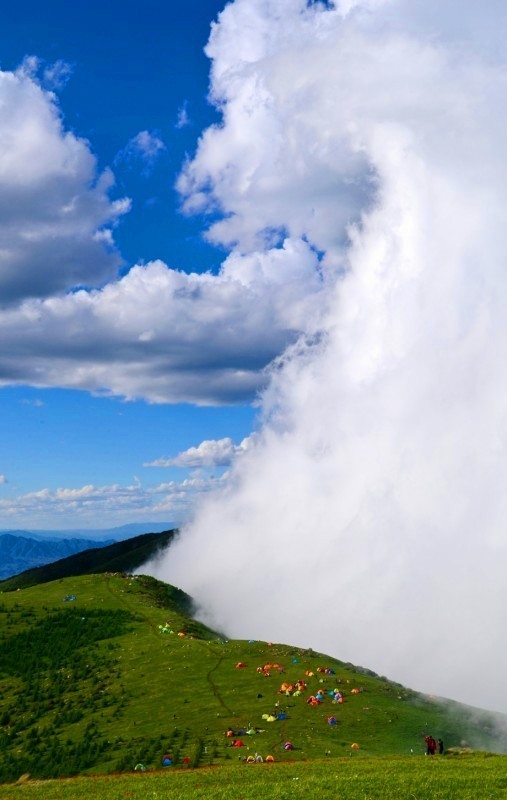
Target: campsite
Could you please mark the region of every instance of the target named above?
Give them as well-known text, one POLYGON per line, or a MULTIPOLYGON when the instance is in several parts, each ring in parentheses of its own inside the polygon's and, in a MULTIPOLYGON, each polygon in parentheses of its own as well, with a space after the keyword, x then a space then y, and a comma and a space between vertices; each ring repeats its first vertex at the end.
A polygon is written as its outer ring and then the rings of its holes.
MULTIPOLYGON (((278 786, 276 797, 284 797, 290 779, 292 798, 307 781, 326 784, 343 781, 349 798, 364 797, 365 785, 384 798, 386 774, 397 781, 436 780, 458 786, 454 773, 473 774, 470 764, 478 762, 491 778, 490 797, 494 797, 498 765, 504 763, 502 757, 479 755, 477 751, 505 752, 507 747, 502 716, 425 696, 365 669, 310 650, 285 644, 248 640, 229 640, 190 617, 191 600, 183 592, 149 577, 119 573, 68 577, 16 591, 3 592, 0 599, 0 734, 2 745, 0 760, 0 797, 38 797, 38 780, 91 775, 105 798, 114 781, 128 782, 127 797, 146 796, 143 781, 154 782, 153 797, 170 781, 179 796, 200 797, 196 790, 216 783, 216 797, 237 797, 236 782, 245 787, 240 796, 254 798, 258 783, 268 779, 278 786), (425 758, 424 738, 429 732, 445 739, 446 757, 425 758)), ((80 797, 73 784, 61 779, 44 785, 45 797, 80 797)), ((75 786, 87 786, 82 777, 75 786)))

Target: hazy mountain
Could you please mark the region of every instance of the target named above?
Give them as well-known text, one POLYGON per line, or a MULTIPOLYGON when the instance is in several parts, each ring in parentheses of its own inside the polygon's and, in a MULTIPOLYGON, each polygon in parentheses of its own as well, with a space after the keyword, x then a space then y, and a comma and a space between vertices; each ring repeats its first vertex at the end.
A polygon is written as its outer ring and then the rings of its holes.
POLYGON ((57 540, 75 538, 85 539, 92 542, 106 540, 119 541, 146 533, 156 533, 168 530, 176 527, 174 523, 168 522, 135 522, 111 528, 101 529, 67 529, 63 530, 7 529, 0 529, 0 535, 7 534, 18 537, 30 538, 38 541, 57 540))
POLYGON ((101 547, 112 543, 112 539, 99 542, 93 540, 77 538, 51 539, 45 540, 17 534, 5 533, 0 534, 0 578, 6 578, 17 574, 28 569, 41 566, 91 548, 101 547))

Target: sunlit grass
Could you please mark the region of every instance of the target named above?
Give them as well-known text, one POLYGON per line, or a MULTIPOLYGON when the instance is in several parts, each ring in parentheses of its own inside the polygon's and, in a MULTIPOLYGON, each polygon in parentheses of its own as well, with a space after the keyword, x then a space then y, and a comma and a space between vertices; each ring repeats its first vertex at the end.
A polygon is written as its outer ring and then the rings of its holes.
POLYGON ((507 758, 503 756, 474 756, 433 759, 416 756, 368 759, 343 759, 285 764, 241 765, 192 770, 178 770, 118 776, 105 776, 20 784, 0 787, 0 798, 7 800, 118 800, 123 797, 138 800, 177 798, 188 800, 295 800, 306 798, 335 798, 339 800, 493 800, 505 798, 507 791, 507 758))

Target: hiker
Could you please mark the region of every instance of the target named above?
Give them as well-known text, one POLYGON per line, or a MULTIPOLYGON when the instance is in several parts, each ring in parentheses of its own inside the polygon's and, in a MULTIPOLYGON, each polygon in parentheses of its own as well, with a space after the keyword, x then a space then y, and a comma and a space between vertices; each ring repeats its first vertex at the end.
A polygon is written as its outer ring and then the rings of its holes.
POLYGON ((436 743, 433 737, 431 736, 427 736, 424 741, 426 742, 426 755, 434 755, 436 752, 436 743))
POLYGON ((438 750, 439 754, 443 754, 444 752, 444 744, 442 739, 440 738, 439 738, 437 743, 438 745, 438 750))

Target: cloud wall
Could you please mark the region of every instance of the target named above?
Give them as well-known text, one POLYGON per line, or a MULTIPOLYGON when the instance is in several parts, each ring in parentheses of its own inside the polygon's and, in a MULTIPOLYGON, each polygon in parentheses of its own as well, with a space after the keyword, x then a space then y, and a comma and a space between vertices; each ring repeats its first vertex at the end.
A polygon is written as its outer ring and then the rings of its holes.
POLYGON ((296 0, 237 0, 227 6, 213 29, 207 53, 212 60, 212 95, 223 110, 224 123, 204 132, 196 158, 186 166, 179 183, 189 208, 216 207, 225 213, 209 235, 251 251, 266 246, 273 229, 304 239, 319 253, 328 288, 322 304, 318 336, 291 345, 276 363, 262 401, 263 426, 252 447, 240 457, 224 490, 209 497, 156 572, 191 593, 201 603, 206 619, 234 636, 290 641, 357 662, 417 688, 507 712, 507 692, 503 687, 507 661, 502 632, 505 606, 507 433, 506 308, 507 201, 505 148, 507 70, 499 39, 507 24, 507 9, 495 1, 479 12, 476 3, 398 2, 342 2, 332 6, 296 0))

